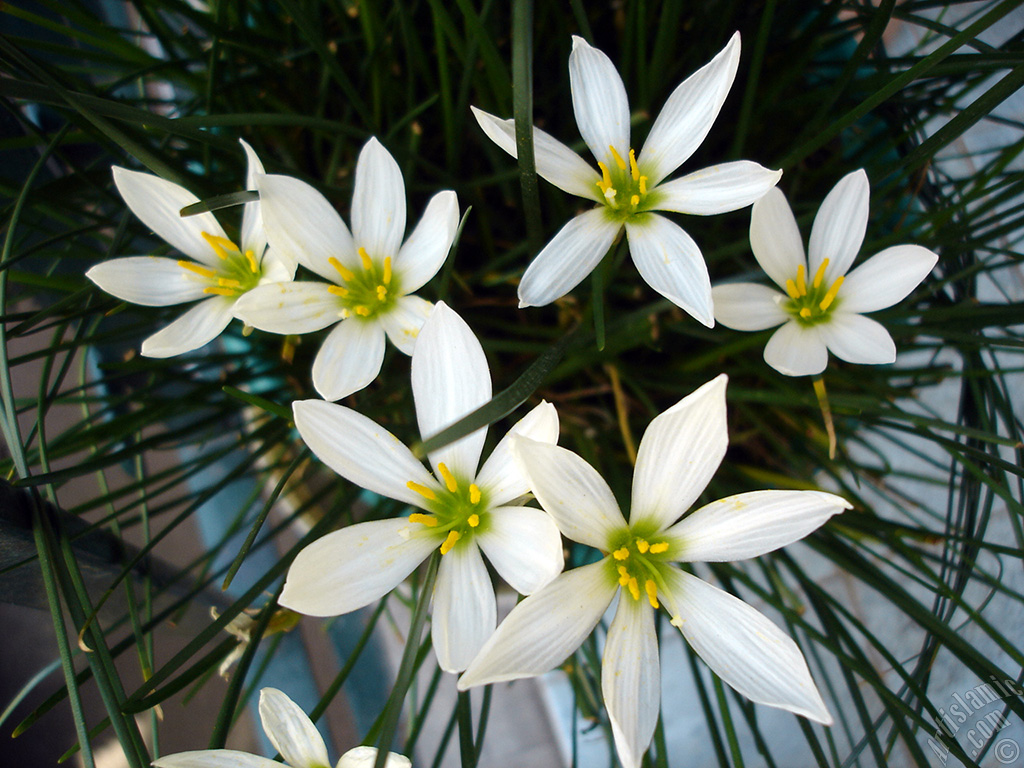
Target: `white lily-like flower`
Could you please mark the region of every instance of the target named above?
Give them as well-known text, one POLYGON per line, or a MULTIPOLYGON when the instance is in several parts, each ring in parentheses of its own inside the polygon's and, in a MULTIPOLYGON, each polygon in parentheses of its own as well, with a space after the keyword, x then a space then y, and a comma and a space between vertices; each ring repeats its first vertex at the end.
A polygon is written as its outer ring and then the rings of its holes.
POLYGON ((401 171, 389 152, 373 137, 360 152, 356 169, 352 208, 352 233, 324 196, 300 179, 270 174, 259 179, 260 202, 271 248, 291 257, 329 282, 299 281, 252 290, 236 308, 236 315, 255 328, 281 334, 306 334, 337 324, 322 344, 313 364, 312 379, 317 392, 327 400, 338 400, 369 385, 380 372, 387 337, 401 352, 411 355, 421 328, 433 304, 412 294, 434 276, 448 254, 458 227, 458 201, 454 191, 441 191, 431 199, 417 227, 403 244, 406 222, 405 187, 401 171))
MULTIPOLYGON (((148 306, 165 306, 203 300, 179 318, 142 342, 141 354, 148 357, 165 358, 196 349, 216 338, 230 323, 237 300, 258 285, 292 280, 297 264, 268 249, 258 202, 246 203, 243 210, 240 247, 229 239, 213 214, 208 212, 182 218, 179 213, 182 208, 200 201, 196 196, 181 186, 156 176, 114 166, 114 181, 125 202, 135 215, 155 233, 189 259, 180 259, 152 256, 136 256, 112 259, 92 267, 85 275, 101 289, 127 302, 148 306)), ((248 158, 247 189, 256 189, 256 178, 265 171, 251 146, 241 140, 248 158)))
MULTIPOLYGON (((330 765, 326 744, 316 727, 302 709, 280 690, 267 687, 260 691, 259 712, 264 732, 289 768, 326 768, 330 765)), ((236 750, 218 749, 190 751, 163 756, 151 763, 156 768, 280 768, 283 763, 236 750)), ((339 760, 335 768, 372 768, 377 755, 376 748, 360 746, 348 751, 339 760)), ((384 768, 411 768, 411 761, 405 756, 389 752, 384 768)))
POLYGON ((848 273, 863 243, 868 216, 869 182, 862 168, 842 178, 826 197, 814 219, 806 258, 797 223, 783 193, 775 188, 754 204, 751 215, 750 238, 752 251, 759 265, 784 292, 756 283, 734 283, 718 285, 713 290, 715 318, 724 325, 741 331, 758 331, 780 325, 764 349, 764 360, 779 372, 789 376, 818 375, 826 368, 829 351, 849 363, 888 364, 896 359, 896 347, 889 333, 881 324, 862 315, 898 304, 917 287, 937 263, 938 255, 922 246, 907 244, 888 247, 848 273))
MULTIPOLYGON (((478 471, 486 427, 428 455, 433 475, 396 437, 366 417, 344 406, 308 399, 294 403, 295 424, 305 442, 317 456, 341 476, 362 487, 421 509, 407 518, 362 522, 328 534, 300 552, 289 570, 279 604, 312 616, 334 616, 365 606, 392 590, 438 547, 442 555, 433 597, 432 639, 439 664, 445 671, 458 672, 466 667, 496 626, 495 594, 481 552, 506 582, 522 594, 530 594, 551 581, 563 568, 561 538, 554 522, 543 510, 515 505, 529 490, 510 452, 512 435, 527 435, 542 444, 554 444, 558 434, 558 416, 551 403, 541 402, 512 428, 478 471)), ((491 380, 481 345, 464 321, 441 301, 422 328, 412 359, 412 386, 420 432, 425 438, 437 433, 491 399, 491 380)))
MULTIPOLYGON (((581 135, 597 162, 600 173, 565 145, 538 128, 533 129, 536 172, 562 190, 600 204, 570 220, 540 252, 523 275, 518 292, 521 307, 545 305, 567 294, 596 267, 625 226, 633 263, 649 285, 709 328, 714 324, 709 274, 698 244, 680 227, 654 210, 707 216, 747 207, 775 185, 782 174, 749 161, 730 162, 700 170, 670 182, 663 181, 694 153, 712 128, 735 77, 740 55, 740 35, 736 32, 723 50, 710 62, 680 84, 668 98, 638 157, 630 145, 630 108, 623 82, 610 58, 575 36, 569 66, 574 113, 581 135)), ((473 107, 474 116, 488 137, 512 156, 517 156, 514 120, 503 120, 473 107)))
POLYGON ((603 648, 602 688, 618 754, 624 768, 637 768, 654 732, 660 705, 659 653, 653 614, 662 604, 691 646, 720 678, 751 700, 791 711, 825 724, 832 721, 795 643, 766 617, 742 601, 675 566, 675 562, 728 561, 759 556, 800 539, 850 504, 835 495, 810 491, 763 491, 740 494, 708 504, 676 521, 700 495, 725 454, 728 441, 725 402, 726 376, 720 375, 653 420, 642 439, 636 461, 629 523, 623 516, 608 485, 593 468, 572 451, 519 437, 513 450, 535 496, 567 537, 607 553, 602 561, 568 571, 514 608, 459 680, 459 689, 536 675, 551 670, 577 648, 592 631, 617 594, 619 603, 603 648))

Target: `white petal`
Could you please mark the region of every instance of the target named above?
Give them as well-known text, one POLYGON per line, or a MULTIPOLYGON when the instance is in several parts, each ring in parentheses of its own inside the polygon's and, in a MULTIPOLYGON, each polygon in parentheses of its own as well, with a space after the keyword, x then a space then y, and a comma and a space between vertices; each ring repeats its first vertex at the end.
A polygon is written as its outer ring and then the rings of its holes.
POLYGON ((518 434, 531 439, 552 444, 557 442, 559 427, 557 412, 552 404, 545 401, 536 406, 513 426, 501 440, 484 463, 476 478, 476 484, 486 493, 490 506, 501 506, 529 492, 529 486, 512 453, 513 438, 518 434))
POLYGON ((820 374, 827 365, 828 351, 818 326, 807 327, 790 320, 779 328, 770 338, 764 350, 764 361, 784 375, 792 376, 815 375, 820 374))
POLYGON ((782 175, 781 171, 771 170, 751 161, 736 161, 703 169, 657 187, 655 209, 697 215, 710 215, 734 211, 750 205, 762 197, 777 184, 782 175))
MULTIPOLYGON (((243 211, 241 233, 241 246, 243 251, 251 249, 258 260, 266 249, 266 237, 259 201, 244 204, 243 211)), ((265 173, 264 166, 251 146, 242 139, 239 139, 247 157, 246 190, 258 190, 257 177, 265 173)), ((294 265, 291 271, 294 275, 294 265)))
POLYGON ((333 257, 350 270, 362 270, 351 234, 337 212, 324 196, 310 185, 298 179, 280 175, 264 175, 257 178, 262 216, 269 245, 283 259, 301 264, 329 281, 338 282, 340 273, 328 262, 333 257))
POLYGON ((499 626, 458 682, 459 691, 485 684, 534 676, 549 671, 566 659, 589 635, 609 605, 618 587, 605 560, 563 573, 546 587, 519 603, 499 626))
MULTIPOLYGON (((344 753, 339 760, 335 768, 374 768, 378 751, 375 747, 358 746, 344 753)), ((412 764, 408 757, 395 753, 389 753, 383 768, 412 768, 412 764)))
POLYGON ((752 283, 729 283, 713 287, 712 294, 714 316, 716 321, 732 329, 743 331, 759 331, 782 324, 790 318, 780 304, 787 298, 774 289, 764 285, 752 283))
POLYGON ((216 296, 197 304, 163 329, 144 340, 141 347, 141 354, 146 357, 161 358, 169 357, 200 348, 218 336, 227 326, 233 317, 234 298, 229 297, 216 296))
POLYGON ((686 232, 673 222, 658 214, 644 214, 627 221, 626 228, 631 256, 643 279, 653 288, 707 327, 714 326, 710 279, 704 259, 698 246, 686 232))
POLYGON ((436 538, 419 534, 424 528, 403 518, 358 523, 327 534, 300 551, 288 571, 279 604, 305 615, 325 617, 344 614, 365 606, 387 594, 406 578, 438 545, 436 538))
POLYGON ((666 536, 679 540, 682 556, 675 558, 687 562, 725 562, 757 557, 799 540, 818 528, 833 515, 853 506, 836 495, 814 491, 792 491, 767 490, 738 494, 709 504, 695 511, 665 532, 666 536))
POLYGON ((219 237, 226 237, 222 228, 212 213, 208 212, 186 217, 180 215, 181 208, 200 201, 197 197, 183 187, 154 175, 114 166, 112 170, 115 183, 122 197, 134 214, 156 234, 176 249, 193 259, 209 265, 217 265, 219 258, 202 236, 202 232, 219 237))
POLYGON ((86 277, 107 293, 125 301, 146 306, 167 306, 196 300, 207 296, 203 290, 213 282, 181 267, 175 259, 150 256, 136 256, 112 259, 95 265, 86 272, 86 277))
POLYGON ((723 49, 711 61, 680 84, 669 97, 651 129, 638 159, 641 172, 648 175, 648 186, 656 185, 689 158, 705 139, 719 113, 736 75, 740 54, 740 36, 737 31, 723 49))
POLYGON ((372 320, 364 321, 353 317, 342 322, 333 329, 322 344, 314 360, 312 378, 315 389, 325 400, 332 401, 341 399, 368 386, 379 374, 383 360, 385 348, 385 333, 380 323, 372 320))
POLYGON ((616 613, 608 632, 602 658, 602 693, 609 717, 619 760, 624 768, 638 768, 654 734, 660 709, 660 664, 657 638, 654 627, 654 612, 646 602, 640 603, 621 591, 616 613))
POLYGON ((402 246, 393 264, 393 270, 399 281, 399 286, 403 294, 409 294, 419 289, 435 275, 447 257, 457 231, 459 220, 458 200, 455 192, 449 190, 438 193, 431 199, 422 217, 412 233, 402 246))
POLYGON ((889 307, 903 300, 928 276, 938 259, 938 255, 922 246, 907 244, 887 248, 870 258, 847 275, 839 292, 843 313, 868 313, 889 307))
POLYGON ((407 355, 411 355, 414 349, 421 329, 433 309, 433 303, 413 295, 400 297, 387 313, 380 314, 378 318, 392 343, 402 352, 407 355))
POLYGON ((297 266, 296 262, 286 260, 278 253, 270 249, 265 249, 260 264, 261 276, 257 285, 263 285, 272 283, 293 281, 297 266))
POLYGON ((376 138, 371 138, 361 150, 357 163, 351 213, 353 234, 357 245, 365 248, 371 258, 378 264, 382 264, 385 257, 395 257, 398 253, 405 230, 406 218, 405 189, 401 171, 393 158, 376 138))
POLYGON ((188 751, 164 756, 154 760, 151 764, 155 768, 281 768, 281 763, 262 757, 234 750, 225 749, 188 751))
POLYGON ((382 495, 422 508, 426 500, 406 485, 410 481, 439 490, 438 484, 406 446, 386 430, 368 418, 346 407, 318 400, 306 400, 293 403, 294 420, 301 437, 317 457, 342 477, 361 487, 382 495))
POLYGON ((861 169, 844 176, 828 194, 816 214, 808 246, 809 263, 808 268, 809 275, 815 275, 823 260, 828 257, 829 263, 825 273, 825 280, 829 285, 838 277, 846 274, 860 249, 865 233, 869 210, 869 183, 865 171, 861 169))
POLYGON ((431 635, 439 666, 447 672, 460 673, 467 667, 493 632, 497 623, 495 595, 488 572, 475 541, 455 547, 442 557, 434 593, 431 635))
POLYGON ((609 486, 593 467, 575 453, 558 446, 518 436, 513 440, 513 453, 527 479, 528 484, 542 506, 555 520, 562 533, 575 541, 607 551, 611 537, 627 526, 609 486))
POLYGON ((777 188, 773 188, 752 205, 750 235, 751 248, 758 263, 779 287, 785 289, 786 280, 795 280, 800 266, 806 266, 803 242, 793 213, 783 193, 777 188))
POLYGON ((874 320, 861 315, 843 312, 834 312, 828 322, 820 325, 821 337, 828 349, 838 357, 850 363, 867 364, 886 364, 894 362, 896 358, 896 348, 891 336, 884 326, 874 320))
MULTIPOLYGON (((454 423, 488 401, 491 396, 490 372, 482 347, 470 328, 459 315, 442 302, 438 302, 418 336, 411 366, 411 381, 420 433, 425 440, 454 423)), ((483 428, 430 454, 429 458, 435 470, 441 462, 461 481, 473 482, 487 430, 483 428)))
POLYGON ((590 45, 580 37, 573 35, 573 46, 569 61, 570 82, 575 119, 584 140, 597 160, 604 162, 610 169, 615 167, 615 161, 609 147, 613 145, 621 158, 627 159, 630 147, 630 116, 628 100, 620 75, 607 55, 590 45))
POLYGON ((741 600, 689 574, 673 569, 669 581, 670 594, 666 596, 673 614, 681 619, 680 629, 693 649, 723 681, 754 702, 784 709, 827 725, 833 722, 811 677, 804 658, 793 640, 762 614, 741 600))
POLYGON ((567 294, 593 270, 608 251, 621 228, 621 223, 611 218, 603 206, 576 216, 569 221, 540 252, 529 266, 523 276, 518 289, 519 307, 544 306, 567 294))
POLYGON ((270 283, 257 286, 239 298, 234 307, 234 314, 246 324, 264 331, 282 334, 305 334, 320 330, 340 321, 343 308, 338 298, 329 292, 329 285, 325 283, 308 281, 270 283))
POLYGON ((551 516, 541 510, 520 506, 491 508, 488 514, 489 522, 485 532, 476 536, 476 540, 491 564, 502 578, 520 594, 529 595, 551 582, 562 570, 564 563, 561 535, 558 528, 551 516))
POLYGON ((716 471, 727 449, 726 396, 727 377, 723 374, 703 385, 653 420, 644 434, 638 450, 633 480, 630 524, 646 519, 662 531, 680 517, 698 498, 716 471))
MULTIPOLYGON (((567 146, 540 129, 533 127, 533 140, 536 171, 540 176, 565 192, 599 202, 603 199, 599 195, 597 183, 602 178, 595 169, 567 146)), ((471 105, 471 110, 488 138, 513 157, 517 158, 517 150, 514 119, 502 120, 471 105)))
POLYGON ((259 701, 259 712, 264 731, 274 747, 284 759, 285 763, 293 768, 317 768, 330 765, 327 748, 321 735, 306 713, 285 694, 277 689, 268 687, 261 690, 259 701))

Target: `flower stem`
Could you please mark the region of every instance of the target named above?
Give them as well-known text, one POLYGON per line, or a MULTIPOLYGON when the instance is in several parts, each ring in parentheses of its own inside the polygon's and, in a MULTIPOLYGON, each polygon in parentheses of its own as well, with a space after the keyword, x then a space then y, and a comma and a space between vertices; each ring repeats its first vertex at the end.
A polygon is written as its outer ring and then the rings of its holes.
POLYGON ((814 390, 817 397, 823 418, 829 441, 829 459, 835 459, 837 443, 833 420, 823 377, 819 375, 813 379, 814 390))

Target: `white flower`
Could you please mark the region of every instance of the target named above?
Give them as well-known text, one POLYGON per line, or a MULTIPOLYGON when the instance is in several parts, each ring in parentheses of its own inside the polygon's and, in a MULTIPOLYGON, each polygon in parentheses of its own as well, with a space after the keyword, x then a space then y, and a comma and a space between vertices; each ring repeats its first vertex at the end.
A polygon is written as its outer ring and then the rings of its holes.
POLYGON ((749 235, 754 256, 766 273, 785 293, 754 283, 720 284, 713 289, 715 318, 724 325, 737 330, 756 331, 782 325, 771 337, 763 353, 766 362, 785 376, 818 375, 827 367, 828 350, 847 362, 870 364, 892 363, 896 357, 895 344, 884 326, 862 315, 899 303, 929 274, 939 256, 922 246, 907 244, 886 248, 847 274, 862 245, 868 216, 869 184, 864 170, 858 170, 842 178, 825 198, 815 218, 805 259, 802 240, 793 214, 783 193, 775 188, 753 205, 749 235))
MULTIPOLYGON (((192 260, 149 256, 140 256, 112 259, 92 267, 86 274, 98 287, 124 301, 147 306, 166 306, 203 299, 178 319, 143 342, 141 352, 144 356, 162 358, 176 355, 199 348, 218 336, 231 321, 236 300, 257 285, 292 280, 296 265, 267 248, 258 202, 244 204, 240 247, 229 239, 213 214, 208 212, 186 217, 179 216, 181 208, 199 201, 197 197, 181 186, 154 175, 113 167, 115 185, 132 212, 155 233, 192 260)), ((263 167, 250 146, 242 141, 248 160, 247 189, 255 189, 257 176, 263 173, 263 167)))
MULTIPOLYGON (((741 52, 739 32, 713 60, 681 83, 669 97, 637 158, 630 142, 630 112, 623 82, 609 57, 575 36, 569 62, 573 106, 579 130, 597 162, 600 173, 566 146, 538 128, 533 129, 537 173, 562 190, 600 204, 568 222, 527 268, 519 287, 520 307, 545 305, 568 293, 597 266, 625 225, 632 259, 645 282, 707 326, 714 326, 709 275, 699 247, 683 229, 653 210, 705 215, 722 213, 748 206, 776 184, 782 174, 748 161, 729 162, 701 170, 670 182, 663 181, 694 153, 712 128, 735 77, 741 52)), ((514 120, 502 120, 473 107, 474 115, 487 136, 510 155, 517 156, 514 120)))
POLYGON ((659 655, 653 613, 664 603, 673 624, 719 677, 753 701, 789 710, 826 724, 832 721, 795 643, 763 615, 737 598, 676 567, 674 562, 725 561, 759 556, 804 537, 849 504, 841 498, 821 492, 760 491, 733 496, 704 506, 675 522, 701 494, 725 454, 728 441, 725 406, 726 376, 719 375, 652 421, 641 442, 635 466, 630 520, 627 524, 609 487, 593 468, 570 450, 517 438, 514 450, 533 492, 567 537, 607 553, 600 562, 565 572, 544 589, 516 605, 457 683, 460 689, 540 674, 562 662, 588 636, 618 593, 618 607, 605 642, 602 666, 602 689, 619 757, 625 768, 637 768, 652 736, 660 705, 659 655))
MULTIPOLYGON (((486 429, 479 430, 429 455, 432 475, 393 434, 351 409, 324 401, 308 400, 294 403, 295 424, 305 442, 317 456, 341 476, 362 487, 421 509, 407 518, 362 522, 327 535, 301 551, 289 570, 279 604, 308 615, 335 616, 360 608, 390 592, 439 546, 442 556, 434 593, 432 639, 440 666, 448 672, 464 670, 496 625, 495 595, 481 552, 505 581, 522 594, 529 594, 548 583, 563 569, 561 537, 553 520, 539 509, 515 505, 529 490, 510 453, 511 436, 522 433, 546 445, 557 441, 558 421, 554 406, 543 401, 513 427, 477 472, 486 429)), ((427 438, 491 399, 491 381, 482 347, 465 322, 443 303, 438 303, 422 330, 412 358, 412 386, 420 432, 427 438)))
MULTIPOLYGON (((302 709, 280 690, 267 687, 260 691, 259 712, 263 728, 269 740, 290 768, 326 768, 330 765, 326 746, 318 730, 302 709)), ((280 768, 281 763, 236 750, 219 749, 183 752, 158 758, 151 764, 157 768, 280 768)), ((336 768, 371 768, 378 752, 374 747, 357 747, 348 751, 339 759, 336 768)), ((384 768, 411 768, 411 761, 403 755, 389 752, 384 768)))
POLYGON ((248 294, 236 307, 236 315, 255 328, 281 334, 306 334, 337 324, 324 341, 314 361, 312 379, 317 392, 326 400, 338 400, 367 386, 379 374, 385 350, 385 334, 400 351, 411 355, 418 334, 433 305, 413 294, 439 270, 453 242, 458 223, 458 201, 454 191, 442 191, 431 199, 417 227, 402 245, 406 224, 405 188, 400 168, 384 147, 373 137, 361 150, 357 165, 352 205, 352 233, 328 201, 310 185, 292 177, 269 175, 259 178, 260 199, 268 237, 273 249, 291 257, 329 282, 300 281, 261 288, 248 294))

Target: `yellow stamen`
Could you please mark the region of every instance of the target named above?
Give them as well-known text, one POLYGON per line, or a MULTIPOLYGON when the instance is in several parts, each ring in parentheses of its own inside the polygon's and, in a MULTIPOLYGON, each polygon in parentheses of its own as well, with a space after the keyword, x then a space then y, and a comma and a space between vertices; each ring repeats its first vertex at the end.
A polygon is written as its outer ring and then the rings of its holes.
POLYGON ((811 309, 807 307, 803 307, 799 312, 800 316, 808 320, 812 315, 811 309))
POLYGON ((626 547, 622 547, 612 553, 614 558, 619 561, 626 560, 629 556, 629 551, 626 547))
POLYGON ((785 287, 787 292, 791 299, 796 300, 800 298, 800 294, 797 289, 796 285, 792 279, 787 279, 785 287))
POLYGON ((669 548, 669 543, 663 541, 651 545, 649 550, 651 554, 660 554, 666 552, 669 548))
POLYGON ((442 555, 446 555, 454 546, 461 536, 458 531, 452 530, 448 534, 440 549, 442 555))
POLYGON ((636 542, 636 547, 638 551, 642 554, 646 553, 649 549, 650 545, 647 541, 639 538, 636 542))
POLYGON ((639 586, 636 577, 631 577, 628 584, 628 588, 634 600, 640 600, 640 595, 639 586))
POLYGON ((355 313, 363 317, 367 317, 370 315, 370 311, 367 307, 362 305, 359 305, 354 308, 355 313))
POLYGON ((438 471, 442 476, 449 491, 453 493, 458 490, 458 485, 455 478, 447 467, 443 462, 439 462, 437 467, 438 471))
POLYGON ((657 597, 657 584, 652 580, 647 580, 645 583, 645 590, 649 601, 652 607, 656 609, 659 608, 659 603, 657 597))
POLYGON ((373 264, 364 247, 360 247, 358 250, 358 254, 361 260, 363 268, 366 270, 372 270, 373 264))
POLYGON ((825 272, 829 263, 829 259, 825 258, 816 273, 813 282, 813 287, 817 288, 820 286, 825 274, 825 272))
POLYGON ((181 267, 187 270, 195 273, 203 277, 210 278, 216 277, 217 273, 213 270, 195 263, 183 260, 180 260, 176 263, 181 267))
POLYGON ((805 268, 803 264, 798 266, 796 282, 800 297, 806 295, 807 291, 805 279, 805 268))
POLYGON ((421 484, 409 480, 406 485, 411 490, 412 490, 428 500, 432 501, 437 499, 436 493, 430 488, 421 484))
POLYGON ((387 288, 383 285, 378 285, 376 289, 376 294, 378 301, 382 302, 386 299, 387 295, 387 288))
POLYGON ((329 264, 337 271, 346 282, 351 281, 354 277, 354 273, 343 265, 337 258, 332 256, 328 260, 329 264))
POLYGON ((235 296, 235 291, 230 288, 215 286, 210 286, 203 289, 203 292, 209 294, 215 294, 225 296, 235 296))
POLYGON ((351 312, 347 309, 343 308, 340 313, 340 317, 343 319, 347 319, 351 316, 351 312))
POLYGON ((609 145, 609 149, 620 171, 621 170, 625 170, 627 166, 625 162, 613 145, 609 145))
POLYGON ((479 515, 475 514, 470 515, 467 521, 470 527, 473 528, 478 527, 480 523, 479 515))
POLYGON ((389 285, 391 281, 392 277, 392 268, 391 257, 386 257, 384 260, 383 277, 382 277, 384 285, 389 285))
POLYGON ((217 282, 219 286, 223 287, 236 288, 241 288, 241 283, 237 280, 226 278, 218 278, 217 282))
POLYGON ((240 250, 238 246, 234 244, 231 240, 204 232, 200 234, 211 247, 219 258, 223 259, 227 259, 226 249, 236 251, 240 250))
POLYGON ((621 586, 625 586, 629 583, 630 576, 626 566, 618 566, 619 577, 619 583, 621 586))
POLYGON ((637 206, 640 200, 640 199, 639 195, 635 194, 631 196, 631 198, 630 202, 631 206, 637 206))
POLYGON ((255 259, 254 252, 251 250, 246 250, 244 255, 248 263, 250 269, 252 273, 257 274, 259 273, 259 267, 255 259))
POLYGON ((597 182, 597 185, 605 195, 612 187, 612 182, 610 177, 610 173, 608 167, 604 163, 599 161, 598 165, 602 172, 602 180, 597 182))
POLYGON ((428 527, 433 527, 437 526, 438 522, 437 518, 435 516, 418 513, 414 513, 409 516, 409 521, 413 523, 420 523, 428 527))
POLYGON ((329 285, 327 289, 329 293, 343 298, 349 296, 349 290, 343 287, 335 285, 329 285))
POLYGON ((634 149, 631 148, 629 152, 629 162, 633 181, 637 181, 640 179, 640 175, 636 160, 634 149))
POLYGON ((479 503, 481 499, 481 492, 479 488, 476 484, 471 484, 469 487, 469 495, 470 503, 474 505, 479 503))
POLYGON ((836 297, 841 286, 845 278, 844 276, 839 276, 831 287, 821 302, 819 306, 822 311, 827 310, 836 297))
POLYGON ((647 194, 647 188, 646 186, 647 182, 647 176, 640 176, 638 181, 639 183, 639 190, 641 194, 647 194))

